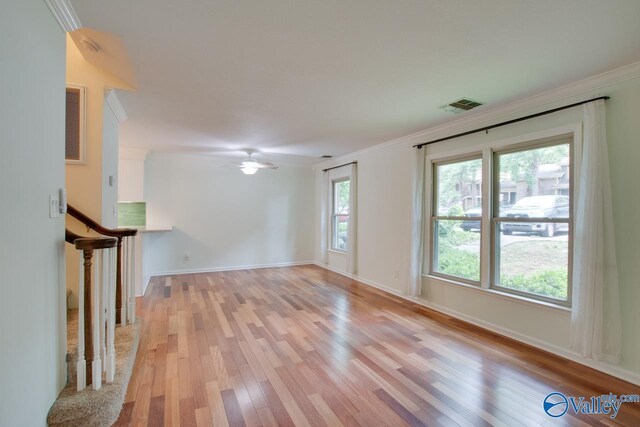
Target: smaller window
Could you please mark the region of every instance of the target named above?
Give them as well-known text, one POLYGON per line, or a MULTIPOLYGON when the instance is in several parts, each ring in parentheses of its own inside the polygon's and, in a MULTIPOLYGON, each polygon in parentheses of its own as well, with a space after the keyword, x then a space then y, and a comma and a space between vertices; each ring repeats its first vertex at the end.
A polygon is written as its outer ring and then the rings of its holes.
POLYGON ((337 180, 333 182, 333 201, 332 224, 332 249, 337 251, 346 252, 348 248, 348 236, 349 214, 349 193, 350 183, 349 179, 345 179, 341 180, 337 180))

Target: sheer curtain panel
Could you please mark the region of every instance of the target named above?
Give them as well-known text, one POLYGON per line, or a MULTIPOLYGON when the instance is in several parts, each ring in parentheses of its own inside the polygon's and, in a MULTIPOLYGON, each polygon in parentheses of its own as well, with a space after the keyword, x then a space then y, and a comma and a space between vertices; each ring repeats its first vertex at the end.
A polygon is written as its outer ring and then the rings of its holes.
POLYGON ((610 181, 606 132, 605 104, 604 99, 584 104, 584 135, 579 175, 580 179, 576 201, 575 244, 573 263, 573 287, 571 329, 571 348, 584 357, 616 364, 619 362, 621 353, 621 331, 620 308, 617 268, 614 241, 611 188, 610 181))

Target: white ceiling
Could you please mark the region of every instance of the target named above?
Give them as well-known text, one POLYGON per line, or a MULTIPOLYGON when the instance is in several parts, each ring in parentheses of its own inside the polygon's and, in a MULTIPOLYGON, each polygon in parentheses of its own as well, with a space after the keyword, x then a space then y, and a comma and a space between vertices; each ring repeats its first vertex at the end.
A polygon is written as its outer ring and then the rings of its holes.
POLYGON ((435 107, 465 96, 493 106, 640 60, 640 1, 636 0, 459 0, 91 0, 71 0, 83 25, 121 36, 129 53, 138 82, 138 92, 119 94, 129 118, 121 127, 121 143, 128 146, 218 154, 248 146, 262 150, 271 159, 303 164, 317 163, 321 154, 341 155, 383 142, 459 117, 435 107))

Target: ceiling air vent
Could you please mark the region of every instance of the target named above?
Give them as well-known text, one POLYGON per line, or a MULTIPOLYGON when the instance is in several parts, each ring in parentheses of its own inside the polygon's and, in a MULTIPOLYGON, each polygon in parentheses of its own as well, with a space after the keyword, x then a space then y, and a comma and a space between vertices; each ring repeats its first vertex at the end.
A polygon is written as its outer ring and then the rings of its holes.
POLYGON ((462 98, 453 102, 437 107, 447 112, 451 112, 455 114, 470 110, 479 106, 483 104, 482 103, 466 98, 462 98))
POLYGON ((332 155, 323 155, 319 158, 326 158, 324 159, 332 158, 332 155))

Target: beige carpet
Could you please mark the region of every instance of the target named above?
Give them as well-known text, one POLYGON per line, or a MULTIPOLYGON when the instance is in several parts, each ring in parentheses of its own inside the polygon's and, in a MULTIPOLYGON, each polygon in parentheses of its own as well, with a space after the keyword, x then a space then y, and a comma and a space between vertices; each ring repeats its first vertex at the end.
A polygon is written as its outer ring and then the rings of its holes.
POLYGON ((77 358, 77 310, 72 310, 68 316, 68 351, 69 381, 50 410, 47 423, 51 426, 111 426, 117 419, 121 411, 132 370, 138 345, 140 333, 140 321, 125 327, 117 327, 115 331, 116 373, 114 382, 109 384, 103 383, 101 390, 94 390, 89 387, 81 392, 76 391, 75 367, 77 358))

